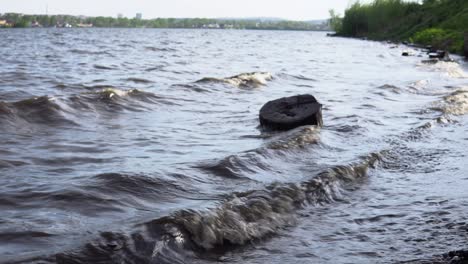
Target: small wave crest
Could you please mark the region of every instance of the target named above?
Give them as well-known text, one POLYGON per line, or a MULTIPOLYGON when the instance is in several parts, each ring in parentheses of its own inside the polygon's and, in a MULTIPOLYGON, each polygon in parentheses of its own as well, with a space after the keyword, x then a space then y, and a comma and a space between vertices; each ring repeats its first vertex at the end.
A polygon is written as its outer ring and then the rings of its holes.
POLYGON ((465 87, 457 90, 448 95, 443 97, 443 101, 436 103, 432 109, 440 111, 445 114, 458 115, 465 115, 468 111, 468 88, 465 87))
POLYGON ((151 108, 143 103, 154 104, 170 104, 170 103, 152 93, 143 91, 136 89, 126 90, 122 90, 114 88, 104 88, 98 91, 87 92, 69 97, 56 97, 42 96, 14 102, 4 102, 0 101, 0 123, 9 125, 15 127, 27 125, 32 123, 46 125, 78 125, 78 121, 83 114, 82 110, 95 111, 113 111, 117 110, 140 111, 151 108))
POLYGON ((198 83, 206 83, 215 82, 226 83, 238 87, 258 87, 264 85, 266 85, 268 80, 269 81, 273 79, 272 74, 267 72, 254 72, 250 73, 244 73, 230 77, 225 78, 221 78, 205 77, 195 82, 198 83))
POLYGON ((132 77, 130 78, 125 79, 125 81, 137 83, 144 83, 142 84, 152 83, 153 81, 147 79, 141 78, 132 77))
POLYGON ((73 105, 81 108, 102 111, 112 112, 118 110, 124 110, 134 112, 139 112, 151 109, 152 105, 159 104, 169 104, 171 103, 152 93, 137 89, 123 90, 109 87, 98 91, 89 92, 80 94, 71 98, 73 105))
POLYGON ((177 50, 178 49, 170 48, 161 48, 150 46, 144 48, 149 51, 160 52, 176 52, 177 50))
POLYGON ((231 155, 223 159, 197 166, 196 168, 202 169, 220 177, 232 179, 248 179, 248 175, 260 173, 271 173, 271 164, 267 162, 271 156, 285 152, 300 150, 305 148, 310 145, 314 145, 319 143, 319 128, 314 126, 305 126, 293 130, 283 135, 276 136, 274 135, 268 137, 272 140, 263 147, 262 147, 235 155, 231 155))
POLYGON ((301 127, 292 131, 284 136, 282 136, 268 144, 267 148, 271 149, 284 150, 288 150, 300 148, 303 148, 309 145, 319 143, 320 137, 320 133, 319 135, 320 128, 316 126, 304 126, 306 127, 301 127))
POLYGON ((83 55, 110 55, 112 54, 108 51, 95 51, 80 49, 72 49, 68 51, 71 53, 73 53, 83 55))
POLYGON ((400 94, 402 91, 402 89, 396 86, 387 84, 383 84, 385 85, 382 85, 376 88, 378 88, 378 89, 386 91, 390 91, 396 94, 400 94))
POLYGON ((450 61, 431 61, 431 63, 427 63, 423 62, 417 66, 424 67, 425 67, 433 71, 443 72, 446 76, 454 78, 468 78, 468 74, 463 70, 459 63, 450 61))
POLYGON ((0 122, 5 122, 15 126, 24 123, 54 124, 76 125, 76 123, 69 119, 68 114, 69 114, 56 97, 41 96, 43 97, 35 97, 28 99, 10 103, 11 102, 0 102, 0 122))
POLYGON ((187 186, 182 186, 182 184, 172 180, 165 179, 159 175, 148 175, 136 174, 136 175, 120 173, 107 173, 94 176, 92 183, 86 189, 94 190, 99 193, 114 196, 117 192, 122 199, 121 200, 129 204, 137 204, 144 200, 148 202, 155 203, 155 201, 162 202, 166 202, 170 201, 175 197, 185 197, 191 194, 191 189, 187 186))
POLYGON ((102 65, 95 64, 95 65, 92 66, 96 69, 103 70, 113 70, 117 69, 115 67, 102 65))

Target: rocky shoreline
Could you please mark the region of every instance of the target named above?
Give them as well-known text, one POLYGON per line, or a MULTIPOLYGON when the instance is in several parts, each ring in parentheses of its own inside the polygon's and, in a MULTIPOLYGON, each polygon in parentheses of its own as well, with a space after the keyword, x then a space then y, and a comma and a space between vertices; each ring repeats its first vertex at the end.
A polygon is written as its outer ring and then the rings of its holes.
MULTIPOLYGON (((385 42, 390 44, 401 45, 399 44, 405 45, 412 48, 421 49, 425 49, 432 53, 438 53, 443 52, 447 53, 449 52, 441 47, 430 46, 417 43, 410 43, 406 41, 396 42, 398 41, 386 40, 374 40, 380 42, 385 42)), ((351 38, 365 40, 373 40, 366 37, 354 37, 346 36, 336 33, 327 33, 326 37, 336 37, 351 38)), ((464 48, 463 54, 457 54, 464 56, 467 60, 468 58, 468 31, 464 36, 464 48)), ((402 55, 405 56, 407 55, 402 55)))

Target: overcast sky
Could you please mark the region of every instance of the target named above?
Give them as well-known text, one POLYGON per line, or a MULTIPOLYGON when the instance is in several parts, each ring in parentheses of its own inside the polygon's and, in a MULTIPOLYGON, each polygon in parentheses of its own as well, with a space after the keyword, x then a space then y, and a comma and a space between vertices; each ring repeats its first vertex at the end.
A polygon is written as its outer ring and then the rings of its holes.
POLYGON ((328 18, 328 10, 333 8, 343 15, 344 10, 348 5, 349 0, 72 0, 0 0, 0 13, 13 12, 32 14, 45 14, 48 6, 48 14, 64 14, 94 16, 111 16, 115 17, 120 13, 127 17, 134 17, 136 13, 142 13, 144 18, 148 19, 159 17, 207 17, 211 18, 226 17, 277 17, 298 20, 320 19, 328 18))

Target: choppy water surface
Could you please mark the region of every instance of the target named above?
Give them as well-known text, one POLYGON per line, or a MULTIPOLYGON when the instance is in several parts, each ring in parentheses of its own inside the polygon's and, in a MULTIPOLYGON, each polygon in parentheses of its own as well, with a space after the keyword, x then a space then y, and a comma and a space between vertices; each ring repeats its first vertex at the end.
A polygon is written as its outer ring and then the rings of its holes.
POLYGON ((468 236, 468 170, 466 152, 468 145, 468 78, 463 62, 420 63, 425 57, 400 57, 403 47, 392 48, 389 44, 348 39, 326 38, 324 33, 300 32, 106 29, 0 30, 0 262, 119 263, 320 263, 389 263, 431 260, 444 253, 465 248, 468 236), (268 100, 304 93, 314 94, 323 105, 324 127, 320 129, 311 126, 278 133, 262 131, 258 126, 258 110, 268 100))

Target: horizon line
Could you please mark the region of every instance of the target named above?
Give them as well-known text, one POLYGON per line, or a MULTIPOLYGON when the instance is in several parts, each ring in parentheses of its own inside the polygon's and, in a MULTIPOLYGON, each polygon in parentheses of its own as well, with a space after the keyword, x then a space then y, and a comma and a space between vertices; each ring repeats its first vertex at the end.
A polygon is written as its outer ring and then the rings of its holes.
MULTIPOLYGON (((202 19, 225 20, 255 20, 290 21, 302 22, 313 21, 327 20, 330 18, 322 18, 300 19, 292 19, 280 17, 262 16, 251 16, 241 17, 243 16, 235 17, 168 17, 164 17, 160 17, 148 18, 141 18, 141 20, 167 19, 202 19)), ((34 16, 34 15, 43 16, 63 16, 84 17, 88 18, 95 17, 104 17, 119 18, 118 16, 100 15, 94 16, 96 15, 82 15, 62 14, 56 13, 58 14, 49 14, 31 13, 27 13, 7 11, 7 12, 0 13, 0 15, 11 14, 29 15, 34 16)), ((122 18, 133 19, 137 16, 133 17, 122 16, 122 18)))

